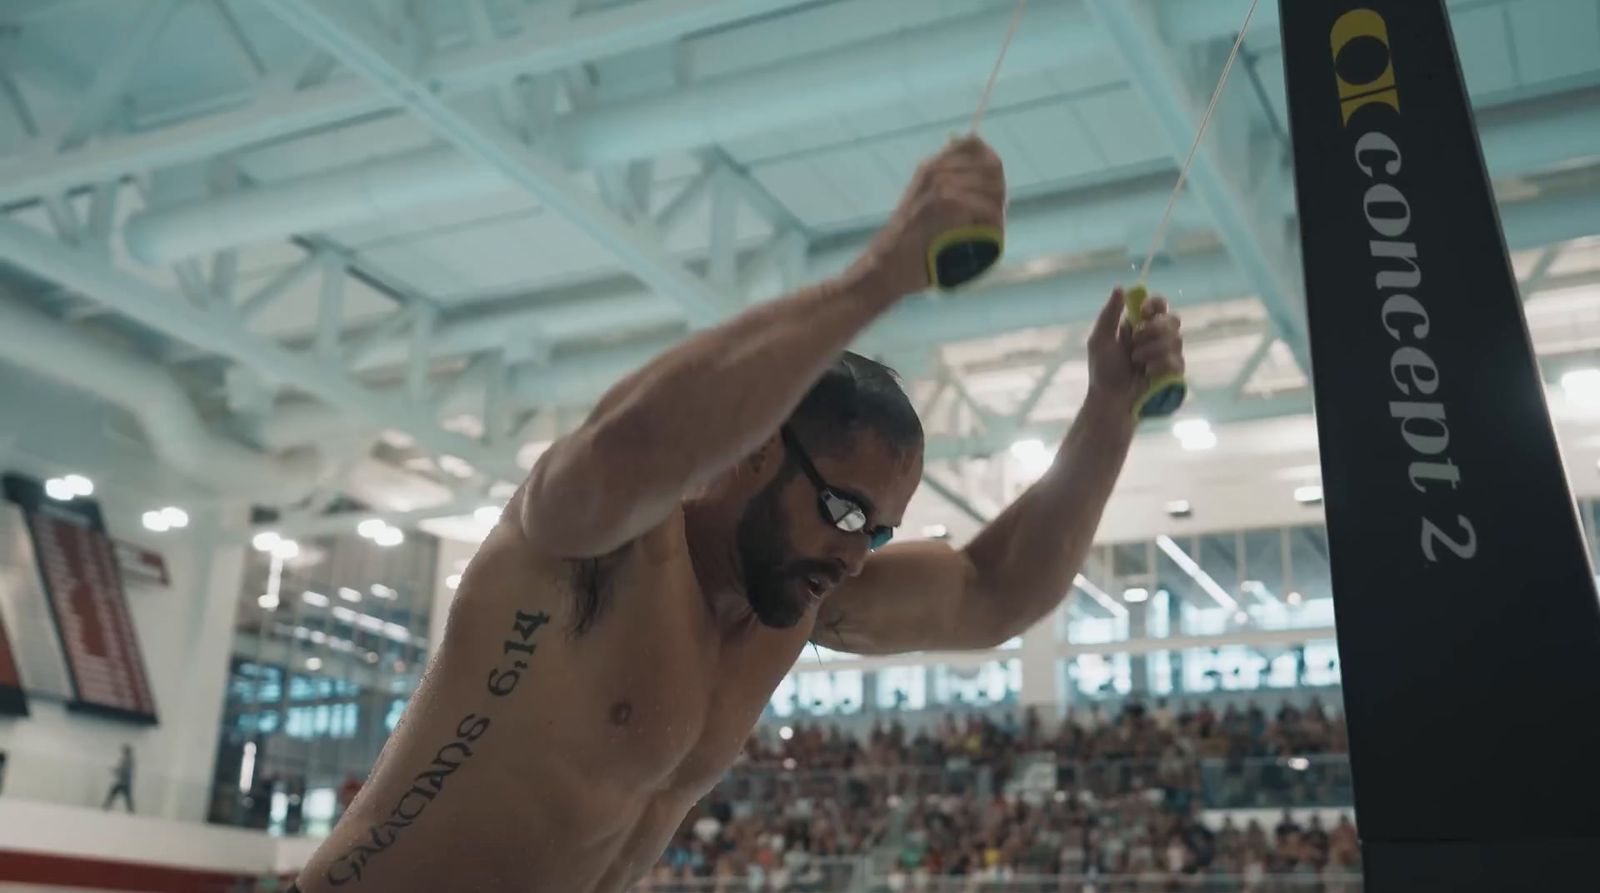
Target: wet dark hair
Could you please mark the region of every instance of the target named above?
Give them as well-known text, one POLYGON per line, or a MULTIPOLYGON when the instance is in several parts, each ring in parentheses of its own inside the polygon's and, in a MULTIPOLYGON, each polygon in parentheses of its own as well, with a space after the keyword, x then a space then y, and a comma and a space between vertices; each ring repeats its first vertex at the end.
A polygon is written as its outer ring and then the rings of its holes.
POLYGON ((849 448, 856 434, 864 430, 879 435, 894 450, 907 452, 921 449, 925 437, 921 422, 896 372, 882 363, 846 350, 818 379, 791 415, 789 423, 801 437, 809 451, 821 454, 837 455, 849 448))

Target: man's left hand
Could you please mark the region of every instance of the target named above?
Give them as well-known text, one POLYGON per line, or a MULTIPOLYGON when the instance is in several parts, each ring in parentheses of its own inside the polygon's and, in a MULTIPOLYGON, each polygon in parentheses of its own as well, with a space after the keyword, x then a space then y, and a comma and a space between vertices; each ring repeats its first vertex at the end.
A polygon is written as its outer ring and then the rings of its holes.
POLYGON ((1124 291, 1116 288, 1098 318, 1088 340, 1090 396, 1107 399, 1131 412, 1136 402, 1148 389, 1152 381, 1169 374, 1182 374, 1185 368, 1179 318, 1170 312, 1169 303, 1164 297, 1154 295, 1144 302, 1138 326, 1124 318, 1124 291))

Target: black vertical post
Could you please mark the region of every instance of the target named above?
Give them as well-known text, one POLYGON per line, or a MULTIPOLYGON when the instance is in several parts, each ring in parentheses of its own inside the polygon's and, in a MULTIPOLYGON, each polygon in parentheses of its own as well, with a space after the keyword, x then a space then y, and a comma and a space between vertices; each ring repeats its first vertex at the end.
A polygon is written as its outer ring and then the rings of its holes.
POLYGON ((1600 600, 1551 422, 1442 0, 1280 0, 1335 601, 1368 893, 1600 889, 1591 863, 1600 846, 1600 721, 1600 600))

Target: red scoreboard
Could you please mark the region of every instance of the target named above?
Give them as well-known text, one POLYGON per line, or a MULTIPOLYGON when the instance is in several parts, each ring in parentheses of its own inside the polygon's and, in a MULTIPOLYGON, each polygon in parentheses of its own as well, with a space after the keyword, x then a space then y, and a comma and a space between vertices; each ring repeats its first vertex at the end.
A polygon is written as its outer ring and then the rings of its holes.
POLYGON ((71 707, 140 722, 155 723, 156 709, 122 583, 114 544, 107 534, 97 502, 80 498, 65 502, 49 499, 37 481, 12 474, 4 477, 4 495, 23 509, 36 557, 43 589, 60 640, 74 696, 71 707))

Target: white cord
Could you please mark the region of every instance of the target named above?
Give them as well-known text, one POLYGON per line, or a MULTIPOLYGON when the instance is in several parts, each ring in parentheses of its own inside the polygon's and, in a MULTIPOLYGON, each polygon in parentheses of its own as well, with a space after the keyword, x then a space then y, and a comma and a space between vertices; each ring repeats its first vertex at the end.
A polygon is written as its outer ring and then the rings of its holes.
MULTIPOLYGON (((1155 257, 1160 249, 1177 200, 1183 190, 1188 172, 1203 138, 1243 42, 1259 0, 1252 0, 1238 34, 1221 72, 1220 77, 1200 122, 1195 138, 1181 167, 1178 178, 1159 223, 1153 241, 1140 269, 1136 282, 1139 286, 1144 284, 1155 257)), ((1129 60, 1129 64, 1138 64, 1136 60, 1129 60)))
POLYGON ((1026 4, 1027 0, 1019 0, 1012 16, 1008 30, 1000 51, 981 96, 969 129, 971 133, 976 134, 980 123, 983 117, 1002 65, 1016 32, 1026 4))

